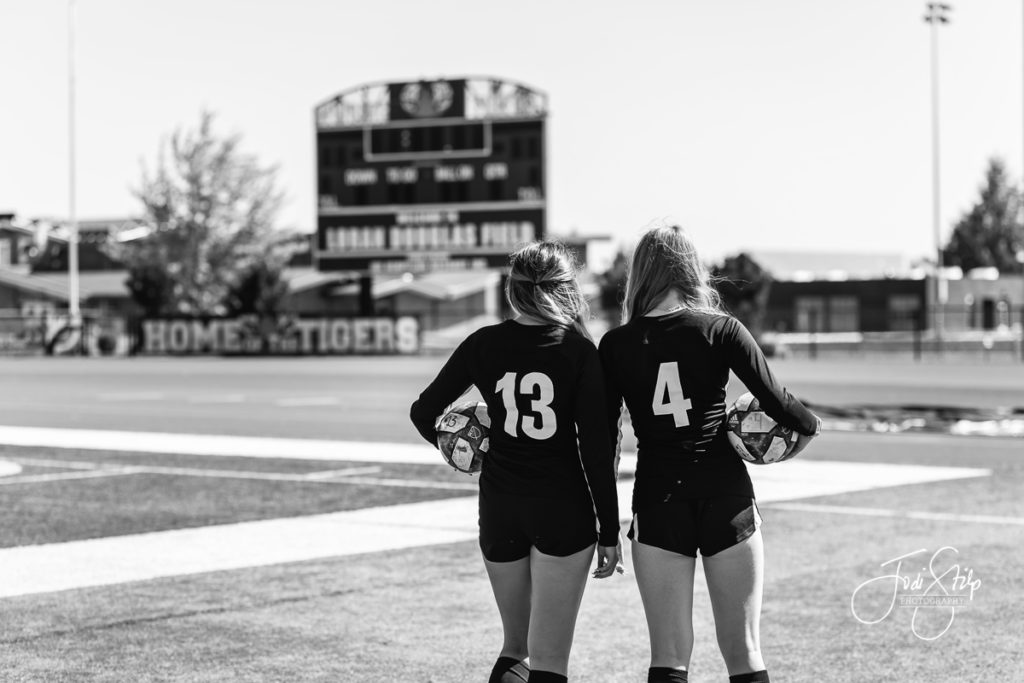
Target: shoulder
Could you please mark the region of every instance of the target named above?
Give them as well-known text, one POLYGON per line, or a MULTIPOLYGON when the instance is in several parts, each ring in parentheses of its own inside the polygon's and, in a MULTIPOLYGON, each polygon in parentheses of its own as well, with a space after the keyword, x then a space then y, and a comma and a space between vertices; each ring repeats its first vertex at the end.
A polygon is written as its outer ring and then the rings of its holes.
POLYGON ((597 347, 593 341, 585 337, 573 329, 568 329, 565 333, 561 343, 568 349, 573 352, 587 353, 596 352, 597 347))
POLYGON ((612 328, 605 332, 600 339, 598 347, 602 352, 609 351, 615 348, 626 340, 629 334, 631 327, 631 323, 625 323, 617 327, 612 328))
POLYGON ((483 326, 478 328, 472 332, 466 337, 466 341, 474 340, 476 341, 503 336, 503 331, 507 329, 508 321, 505 321, 483 326))
POLYGON ((711 336, 730 335, 735 334, 738 328, 743 328, 742 323, 729 313, 724 312, 706 312, 703 311, 694 313, 694 317, 697 324, 711 336))
POLYGON ((465 352, 475 348, 482 344, 486 344, 493 343, 494 340, 499 340, 503 338, 501 330, 504 323, 496 323, 498 324, 487 325, 479 328, 470 333, 459 345, 457 350, 465 352))

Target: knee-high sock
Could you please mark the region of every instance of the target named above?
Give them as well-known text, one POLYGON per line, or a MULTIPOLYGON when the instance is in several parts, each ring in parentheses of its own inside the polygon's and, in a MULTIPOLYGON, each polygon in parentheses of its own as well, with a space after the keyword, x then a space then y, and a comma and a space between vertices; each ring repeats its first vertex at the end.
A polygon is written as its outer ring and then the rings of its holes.
POLYGON ((668 667, 650 667, 648 674, 648 683, 688 683, 688 672, 685 670, 680 670, 668 667))
POLYGON ((488 683, 525 683, 528 679, 530 671, 527 665, 523 662, 511 657, 499 657, 493 666, 488 683))

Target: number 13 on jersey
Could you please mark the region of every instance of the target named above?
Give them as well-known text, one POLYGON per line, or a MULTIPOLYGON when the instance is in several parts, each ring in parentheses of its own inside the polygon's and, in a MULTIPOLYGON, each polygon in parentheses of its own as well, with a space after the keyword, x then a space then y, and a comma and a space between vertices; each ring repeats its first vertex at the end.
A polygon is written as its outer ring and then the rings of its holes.
POLYGON ((533 397, 531 408, 538 415, 520 418, 516 402, 516 373, 508 372, 497 382, 495 391, 501 394, 506 413, 504 429, 510 436, 517 436, 517 426, 521 426, 524 433, 531 438, 542 440, 550 439, 557 431, 556 415, 550 406, 554 398, 554 387, 551 379, 543 373, 531 372, 524 375, 519 388, 521 395, 533 397), (533 396, 539 391, 539 397, 533 396))
POLYGON ((668 362, 660 364, 656 381, 654 394, 652 402, 652 410, 654 415, 672 415, 677 428, 684 427, 690 424, 687 413, 692 406, 691 401, 684 396, 678 369, 678 362, 668 362))

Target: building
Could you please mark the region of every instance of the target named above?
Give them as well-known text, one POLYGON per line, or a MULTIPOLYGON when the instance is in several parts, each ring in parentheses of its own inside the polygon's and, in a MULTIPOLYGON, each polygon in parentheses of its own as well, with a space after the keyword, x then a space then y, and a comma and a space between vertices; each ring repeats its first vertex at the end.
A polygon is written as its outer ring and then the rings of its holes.
MULTIPOLYGON (((68 268, 68 242, 66 230, 59 222, 47 219, 35 219, 26 224, 18 222, 13 214, 0 216, 0 309, 9 317, 17 315, 31 317, 56 314, 67 310, 69 297, 68 268)), ((103 246, 113 237, 143 227, 141 220, 130 218, 84 221, 80 222, 79 257, 79 285, 80 303, 83 311, 96 315, 130 315, 137 312, 131 300, 125 283, 127 276, 122 265, 108 255, 103 246)))
POLYGON ((939 328, 948 333, 979 331, 1008 330, 1019 328, 1024 312, 1024 279, 1019 275, 1000 274, 991 269, 961 273, 957 268, 945 269, 944 278, 947 295, 946 303, 940 307, 935 300, 934 274, 923 268, 913 266, 908 259, 893 253, 843 253, 755 252, 750 256, 773 276, 766 309, 764 330, 774 332, 861 333, 923 331, 939 328))

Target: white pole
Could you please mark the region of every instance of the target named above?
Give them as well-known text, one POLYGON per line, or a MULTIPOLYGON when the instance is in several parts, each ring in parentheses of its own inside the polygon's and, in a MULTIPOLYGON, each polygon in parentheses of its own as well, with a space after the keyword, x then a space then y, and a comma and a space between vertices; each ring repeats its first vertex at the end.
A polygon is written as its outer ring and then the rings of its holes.
POLYGON ((938 3, 930 3, 927 20, 930 25, 931 35, 932 119, 932 140, 933 162, 932 168, 933 216, 933 233, 936 258, 936 270, 935 277, 936 289, 934 318, 936 335, 941 338, 944 325, 944 307, 946 303, 947 295, 944 277, 944 260, 941 239, 941 208, 940 157, 939 94, 939 74, 938 33, 939 25, 947 21, 944 12, 949 7, 938 3))
POLYGON ((81 316, 79 300, 78 236, 78 225, 76 203, 76 148, 75 125, 75 0, 68 0, 68 29, 69 111, 68 115, 69 135, 69 184, 68 188, 69 216, 68 251, 69 296, 68 305, 70 325, 74 330, 81 326, 81 316))

